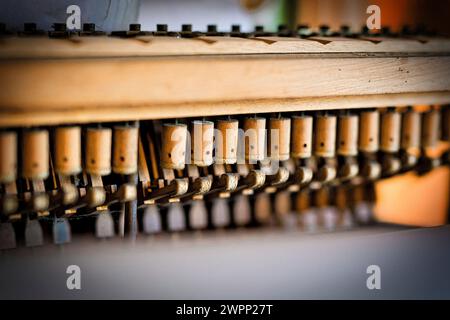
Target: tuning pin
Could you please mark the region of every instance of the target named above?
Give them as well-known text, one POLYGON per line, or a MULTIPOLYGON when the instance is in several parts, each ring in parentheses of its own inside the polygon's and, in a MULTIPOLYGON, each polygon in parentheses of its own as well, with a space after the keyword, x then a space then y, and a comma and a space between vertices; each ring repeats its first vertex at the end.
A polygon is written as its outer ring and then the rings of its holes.
POLYGON ((44 244, 43 233, 42 228, 40 222, 36 219, 30 219, 28 218, 26 222, 25 231, 25 245, 28 247, 40 246, 44 244))
POLYGON ((261 117, 250 117, 245 119, 244 124, 244 129, 245 135, 248 135, 249 139, 248 143, 245 143, 245 156, 246 160, 250 163, 255 163, 264 160, 265 156, 266 130, 265 131, 266 123, 266 119, 261 117))
POLYGON ((377 159, 377 154, 379 150, 379 112, 375 110, 365 110, 360 113, 359 139, 358 147, 361 160, 360 163, 360 174, 365 178, 371 180, 377 179, 381 174, 381 166, 377 159))
POLYGON ((286 25, 278 25, 278 27, 277 36, 282 37, 288 37, 292 36, 292 33, 286 25))
POLYGON ((302 24, 297 26, 297 34, 301 37, 308 37, 314 35, 314 34, 308 25, 307 25, 302 24))
POLYGON ((378 152, 379 148, 379 112, 375 110, 370 110, 361 112, 360 117, 359 140, 359 150, 366 153, 373 153, 378 152))
POLYGON ((382 26, 381 33, 382 35, 387 37, 395 35, 391 32, 391 30, 389 26, 384 26, 383 28, 382 26))
POLYGON ((421 155, 417 166, 417 170, 419 174, 423 174, 428 172, 434 168, 440 165, 441 159, 434 155, 434 151, 438 145, 440 137, 440 126, 441 122, 440 118, 441 116, 439 110, 432 108, 428 111, 423 113, 422 117, 421 140, 421 155))
POLYGON ((319 34, 322 36, 329 36, 330 34, 330 27, 327 25, 320 25, 319 28, 319 34))
POLYGON ((143 218, 143 229, 146 234, 155 234, 161 232, 162 230, 161 218, 160 213, 157 206, 155 205, 150 205, 145 208, 143 218))
POLYGON ((84 168, 86 172, 90 177, 91 182, 91 186, 88 187, 86 197, 88 206, 94 208, 103 204, 106 200, 106 194, 101 177, 108 175, 111 173, 112 130, 110 128, 100 127, 95 128, 87 128, 85 132, 85 159, 84 168))
POLYGON ((152 33, 146 32, 141 30, 141 24, 135 23, 131 23, 133 24, 129 24, 129 28, 128 31, 112 31, 111 34, 112 36, 127 37, 133 37, 137 36, 148 35, 152 33))
POLYGON ((226 120, 217 120, 217 133, 215 139, 216 146, 215 153, 215 160, 217 164, 233 164, 237 162, 238 140, 239 129, 238 126, 238 120, 230 119, 226 120))
POLYGON ((439 111, 435 109, 431 109, 423 114, 422 129, 422 138, 421 144, 424 149, 430 148, 435 148, 437 145, 439 140, 440 124, 440 115, 439 111))
POLYGON ((411 29, 409 25, 404 25, 401 30, 401 35, 405 36, 409 36, 414 35, 414 34, 411 29))
POLYGON ((166 24, 157 24, 157 32, 167 32, 168 30, 168 25, 166 24))
POLYGON ((96 28, 95 23, 83 23, 82 30, 79 34, 82 36, 94 36, 105 35, 106 33, 101 31, 97 31, 96 28))
POLYGON ((235 224, 239 227, 243 227, 249 224, 251 219, 251 209, 249 201, 248 196, 242 195, 235 196, 233 210, 233 215, 235 224))
POLYGON ((112 130, 109 128, 88 128, 86 131, 86 137, 85 166, 86 172, 92 175, 102 176, 111 174, 111 159, 112 137, 112 130))
POLYGON ((185 165, 186 156, 187 126, 184 124, 172 123, 165 123, 162 127, 162 143, 161 162, 161 166, 166 169, 184 169, 185 165))
POLYGON ((67 30, 67 26, 66 23, 54 23, 52 26, 54 30, 48 32, 49 37, 58 38, 62 38, 70 36, 72 34, 71 32, 67 30))
POLYGON ((190 24, 182 24, 180 34, 181 37, 190 38, 194 37, 196 35, 193 31, 192 33, 192 25, 190 24))
POLYGON ((311 181, 313 177, 313 170, 309 164, 312 154, 313 120, 312 116, 301 115, 301 116, 292 116, 292 135, 291 142, 292 140, 291 157, 297 161, 298 163, 294 177, 295 182, 300 185, 305 185, 311 181))
POLYGON ((110 212, 108 211, 104 211, 106 212, 99 212, 97 216, 95 228, 96 232, 96 237, 99 238, 109 238, 114 236, 115 235, 114 228, 114 221, 110 212))
POLYGON ((154 32, 153 33, 154 36, 164 36, 179 37, 180 35, 178 32, 168 31, 168 25, 166 24, 157 24, 156 27, 156 31, 154 32))
POLYGON ((213 200, 212 207, 211 211, 212 225, 217 228, 223 228, 229 225, 230 223, 230 212, 228 204, 226 199, 220 198, 218 198, 213 200))
POLYGON ((1 157, 0 166, 0 184, 5 184, 12 183, 16 180, 17 176, 17 133, 13 131, 5 131, 0 133, 0 153, 1 157))
POLYGON ((316 133, 315 146, 315 153, 318 157, 329 158, 335 156, 335 149, 337 120, 335 115, 318 115, 316 119, 316 128, 315 135, 316 133))
POLYGON ((218 32, 217 31, 217 25, 211 24, 209 25, 207 25, 207 31, 206 35, 211 36, 216 36, 218 32))
POLYGON ((386 112, 382 113, 381 120, 381 130, 380 149, 383 153, 382 171, 385 176, 390 176, 398 172, 400 169, 401 164, 397 154, 400 148, 401 120, 401 114, 393 109, 388 109, 386 112))
POLYGON ((53 228, 53 239, 55 244, 62 244, 69 243, 71 240, 71 230, 70 225, 67 219, 65 218, 56 218, 54 219, 53 228))
POLYGON ((405 171, 409 169, 416 165, 420 148, 421 122, 421 118, 420 113, 415 111, 411 109, 409 109, 402 114, 401 142, 401 153, 402 167, 405 171))
POLYGON ((49 196, 45 193, 45 189, 43 181, 45 179, 49 176, 49 135, 47 130, 35 129, 23 131, 22 140, 22 154, 26 154, 26 157, 22 157, 22 177, 31 180, 33 187, 33 193, 29 203, 34 211, 40 211, 47 210, 49 203, 49 196))
POLYGON ((336 116, 328 114, 315 116, 315 131, 314 152, 318 159, 317 179, 321 182, 325 183, 329 182, 335 178, 337 173, 334 161, 336 146, 336 131, 337 121, 336 116))
POLYGON ((359 119, 357 115, 348 114, 344 114, 339 116, 338 123, 339 130, 338 131, 338 144, 337 153, 342 156, 356 156, 358 153, 357 145, 358 139, 358 131, 359 119))
POLYGON ((271 160, 276 161, 285 161, 289 159, 290 153, 291 124, 291 118, 280 118, 272 118, 269 120, 268 145, 268 149, 271 160))
POLYGON ((192 151, 191 163, 197 166, 201 167, 205 167, 210 166, 213 162, 213 151, 214 129, 214 123, 210 121, 192 121, 191 142, 191 153, 192 151))
POLYGON ((358 150, 358 129, 359 119, 357 115, 351 114, 341 114, 338 119, 338 137, 337 141, 338 145, 337 150, 339 167, 338 176, 341 180, 348 180, 354 178, 358 174, 359 168, 357 160, 358 150))
POLYGON ((71 126, 69 127, 59 127, 55 129, 54 158, 54 168, 60 179, 61 183, 61 189, 63 196, 63 204, 74 204, 78 198, 78 189, 70 181, 70 176, 75 176, 81 172, 81 128, 78 126, 71 126))
POLYGON ((22 174, 24 178, 32 180, 45 179, 49 176, 49 135, 47 130, 28 130, 23 133, 23 154, 28 155, 22 159, 22 174))
POLYGON ((450 106, 445 106, 442 111, 442 115, 441 120, 442 118, 442 125, 441 123, 442 129, 442 140, 448 142, 450 142, 450 106))
POLYGON ((16 246, 16 242, 15 231, 11 222, 2 222, 4 223, 0 223, 0 250, 11 249, 15 248, 16 246))
POLYGON ((246 34, 241 32, 241 30, 240 25, 232 25, 231 28, 231 32, 228 34, 232 37, 245 37, 248 35, 246 34))
POLYGON ((340 35, 345 37, 349 37, 352 36, 351 28, 347 25, 342 25, 340 28, 340 35))
POLYGON ((217 29, 217 25, 213 24, 209 24, 208 26, 207 24, 207 30, 206 35, 209 36, 222 36, 225 34, 222 32, 218 32, 217 29))
POLYGON ((255 26, 255 29, 253 33, 253 36, 258 37, 266 36, 270 36, 273 35, 269 32, 264 31, 264 26, 260 25, 256 25, 258 26, 255 26))
POLYGON ((171 203, 168 210, 167 217, 167 226, 169 231, 176 232, 184 230, 186 227, 185 217, 183 208, 181 204, 179 203, 171 203))
POLYGON ((278 28, 278 32, 283 32, 287 30, 288 30, 287 26, 283 24, 279 24, 277 30, 278 28))
POLYGON ((67 25, 64 23, 55 23, 51 26, 54 28, 54 31, 61 32, 65 32, 67 29, 67 25))
POLYGON ((93 23, 84 23, 82 28, 83 32, 87 32, 92 33, 90 32, 95 32, 95 24, 93 23))
POLYGON ((156 31, 152 34, 155 36, 166 36, 168 32, 168 25, 166 24, 157 24, 156 27, 156 31))
POLYGON ((37 27, 36 23, 24 23, 24 27, 22 32, 19 32, 19 35, 22 36, 32 36, 45 35, 45 32, 42 30, 38 30, 37 27))
MULTIPOLYGON (((450 142, 450 106, 445 106, 442 111, 442 125, 441 123, 442 129, 442 140, 448 143, 450 142)), ((448 148, 442 155, 442 163, 447 165, 450 164, 450 148, 448 148)))
POLYGON ((112 169, 114 173, 121 175, 125 181, 121 184, 115 196, 122 203, 124 218, 120 217, 124 224, 119 231, 121 235, 126 232, 133 239, 137 234, 137 186, 138 180, 137 176, 138 168, 138 147, 139 129, 138 125, 127 125, 115 126, 113 133, 113 164, 112 169))
POLYGON ((368 27, 365 24, 361 29, 361 30, 360 34, 364 36, 368 36, 370 35, 370 31, 368 27))
POLYGON ((116 126, 114 129, 113 139, 114 143, 113 151, 113 172, 124 175, 128 175, 136 173, 138 169, 138 163, 137 159, 138 155, 138 127, 132 126, 116 126))
POLYGON ((141 30, 141 24, 135 23, 131 23, 133 24, 129 24, 129 31, 140 32, 141 30))
POLYGON ((292 145, 291 156, 295 158, 304 159, 312 157, 312 146, 313 124, 313 116, 292 116, 292 145))

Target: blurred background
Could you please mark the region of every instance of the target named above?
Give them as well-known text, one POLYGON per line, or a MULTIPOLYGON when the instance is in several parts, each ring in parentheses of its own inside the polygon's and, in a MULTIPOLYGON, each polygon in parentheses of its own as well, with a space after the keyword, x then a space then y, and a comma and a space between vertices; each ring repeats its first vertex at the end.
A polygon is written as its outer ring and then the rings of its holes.
POLYGON ((275 31, 279 24, 285 24, 293 28, 299 24, 307 24, 314 28, 326 23, 334 30, 345 24, 358 32, 367 20, 366 8, 373 3, 381 7, 382 26, 389 26, 392 31, 399 31, 405 24, 412 27, 423 26, 444 35, 450 35, 450 1, 446 0, 332 0, 125 0, 98 0, 94 1, 82 0, 1 0, 0 22, 5 23, 8 29, 13 31, 22 30, 24 22, 37 22, 40 29, 50 30, 53 22, 65 22, 67 17, 66 8, 73 3, 80 6, 82 23, 90 22, 96 24, 99 30, 108 31, 127 29, 130 23, 141 23, 144 30, 154 30, 157 23, 167 23, 170 30, 179 30, 182 24, 189 23, 193 25, 193 29, 200 31, 205 30, 207 24, 216 24, 219 30, 228 31, 232 24, 240 24, 243 31, 252 31, 255 25, 263 25, 268 31, 275 31))

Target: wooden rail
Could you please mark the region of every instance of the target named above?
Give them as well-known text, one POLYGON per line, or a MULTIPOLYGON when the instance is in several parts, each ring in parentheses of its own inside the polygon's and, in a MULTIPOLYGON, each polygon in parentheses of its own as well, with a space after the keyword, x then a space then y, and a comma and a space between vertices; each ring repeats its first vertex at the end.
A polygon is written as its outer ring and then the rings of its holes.
POLYGON ((224 37, 205 37, 198 39, 184 39, 164 37, 141 37, 129 39, 106 37, 74 37, 69 39, 23 38, 0 38, 0 126, 26 126, 78 122, 76 123, 234 114, 266 112, 374 107, 397 105, 450 103, 450 41, 446 39, 363 39, 329 38, 304 39, 290 38, 260 38, 256 40, 224 37))

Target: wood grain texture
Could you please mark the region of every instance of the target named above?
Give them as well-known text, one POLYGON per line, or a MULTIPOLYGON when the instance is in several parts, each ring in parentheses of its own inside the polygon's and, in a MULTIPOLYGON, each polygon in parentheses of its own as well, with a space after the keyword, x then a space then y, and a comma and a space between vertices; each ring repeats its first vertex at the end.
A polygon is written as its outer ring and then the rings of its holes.
POLYGON ((304 98, 295 98, 222 102, 167 104, 142 104, 133 106, 127 105, 112 107, 105 106, 97 107, 62 108, 50 110, 34 108, 18 110, 0 108, 0 127, 16 127, 46 125, 54 125, 66 123, 78 123, 107 122, 131 120, 160 119, 169 119, 202 116, 213 116, 268 112, 284 112, 347 109, 383 107, 390 105, 433 104, 445 104, 450 102, 450 91, 443 92, 412 93, 396 94, 364 95, 350 96, 335 96, 304 98))
POLYGON ((1 126, 46 123, 71 122, 87 122, 113 120, 125 120, 149 118, 165 118, 204 115, 299 110, 315 108, 335 108, 336 98, 342 102, 341 108, 380 105, 431 103, 448 103, 450 87, 450 56, 427 57, 343 58, 336 57, 317 58, 292 55, 260 56, 253 55, 233 57, 181 57, 117 59, 69 59, 0 61, 0 122, 1 126), (377 99, 368 98, 364 104, 361 100, 363 96, 377 99), (398 94, 409 94, 400 100, 398 94), (382 95, 394 95, 391 100, 382 95))
POLYGON ((450 102, 450 40, 437 38, 407 39, 375 38, 371 39, 327 38, 318 37, 309 39, 272 37, 252 39, 228 37, 204 37, 193 39, 165 37, 140 37, 125 39, 110 37, 72 37, 68 39, 30 38, 4 37, 0 42, 0 126, 7 126, 145 119, 261 112, 391 105, 397 104, 440 103, 450 102))
POLYGON ((102 37, 75 37, 65 39, 55 39, 44 37, 13 37, 0 39, 0 59, 17 58, 51 58, 126 57, 167 56, 205 55, 268 54, 303 53, 399 53, 403 54, 432 53, 448 53, 450 49, 450 38, 384 38, 380 37, 370 38, 359 38, 317 37, 306 39, 287 37, 266 37, 250 38, 205 36, 197 38, 185 38, 142 36, 132 38, 102 37))

